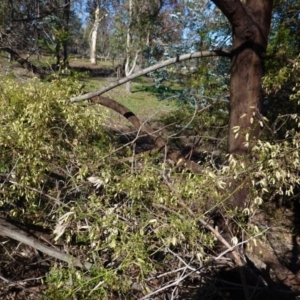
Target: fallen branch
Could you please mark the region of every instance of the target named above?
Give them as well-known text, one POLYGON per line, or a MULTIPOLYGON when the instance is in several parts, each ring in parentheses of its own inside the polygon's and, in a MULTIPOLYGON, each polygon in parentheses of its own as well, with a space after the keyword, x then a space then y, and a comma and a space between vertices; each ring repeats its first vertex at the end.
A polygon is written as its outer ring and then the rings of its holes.
POLYGON ((43 69, 36 66, 30 62, 26 59, 25 59, 18 53, 12 49, 8 47, 1 47, 0 50, 5 51, 11 55, 11 59, 16 61, 23 67, 21 68, 27 69, 27 70, 32 72, 40 78, 43 79, 41 78, 45 77, 46 73, 43 69))
MULTIPOLYGON (((91 102, 100 104, 111 109, 125 117, 128 121, 132 123, 134 127, 142 133, 148 135, 154 142, 156 146, 160 152, 167 153, 167 156, 179 166, 185 166, 195 173, 200 173, 204 169, 199 165, 193 161, 184 158, 179 151, 174 151, 170 150, 164 140, 156 131, 152 129, 144 123, 142 124, 136 115, 124 106, 112 99, 106 97, 100 96, 96 96, 91 98, 91 102)), ((212 105, 208 105, 198 111, 197 113, 203 112, 208 109, 212 105)))
POLYGON ((114 88, 132 80, 139 77, 159 69, 170 65, 179 62, 195 58, 208 57, 217 56, 221 56, 230 57, 231 52, 223 50, 215 50, 213 51, 204 51, 196 52, 188 54, 184 54, 171 59, 160 62, 154 65, 144 69, 129 76, 120 79, 112 83, 106 87, 81 95, 70 99, 71 102, 77 102, 89 99, 93 97, 98 96, 114 88))
POLYGON ((11 238, 22 243, 27 245, 44 253, 59 260, 66 262, 71 265, 82 268, 89 269, 92 267, 92 263, 86 262, 82 263, 78 258, 72 256, 61 252, 45 245, 37 239, 32 236, 11 223, 4 219, 0 218, 0 234, 11 238))

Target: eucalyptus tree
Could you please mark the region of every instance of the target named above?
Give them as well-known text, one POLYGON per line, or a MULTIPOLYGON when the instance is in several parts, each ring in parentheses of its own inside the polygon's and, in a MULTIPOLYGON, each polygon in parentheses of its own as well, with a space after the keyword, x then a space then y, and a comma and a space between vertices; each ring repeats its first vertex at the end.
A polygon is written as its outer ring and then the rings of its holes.
MULTIPOLYGON (((124 45, 119 48, 123 48, 124 56, 124 67, 125 75, 127 76, 131 75, 134 71, 139 59, 144 51, 149 47, 155 27, 158 24, 161 10, 166 1, 162 0, 149 0, 141 2, 134 0, 119 1, 118 11, 115 18, 116 24, 114 35, 119 37, 119 41, 124 45)), ((130 82, 128 82, 126 86, 126 91, 130 93, 130 82)))
POLYGON ((97 41, 99 33, 99 27, 105 18, 110 18, 109 14, 110 14, 109 8, 113 5, 113 2, 108 2, 104 0, 91 0, 87 2, 87 10, 89 13, 90 19, 92 23, 92 24, 89 36, 90 54, 90 60, 91 64, 97 64, 97 41))

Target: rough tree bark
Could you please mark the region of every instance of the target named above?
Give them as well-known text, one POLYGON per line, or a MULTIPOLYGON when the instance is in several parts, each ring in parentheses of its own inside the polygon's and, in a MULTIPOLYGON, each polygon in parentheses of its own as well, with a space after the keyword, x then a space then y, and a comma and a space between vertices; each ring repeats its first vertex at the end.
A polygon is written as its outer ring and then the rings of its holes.
MULTIPOLYGON (((273 0, 247 0, 245 4, 238 0, 212 0, 228 19, 232 27, 233 38, 232 53, 230 92, 230 114, 228 144, 229 153, 233 155, 237 159, 247 161, 252 148, 259 136, 260 128, 259 122, 262 96, 262 78, 264 71, 263 63, 267 45, 273 6, 273 0)), ((243 209, 247 202, 248 192, 247 183, 238 189, 233 196, 233 205, 243 209)), ((240 182, 235 182, 233 186, 234 191, 240 184, 240 182)))

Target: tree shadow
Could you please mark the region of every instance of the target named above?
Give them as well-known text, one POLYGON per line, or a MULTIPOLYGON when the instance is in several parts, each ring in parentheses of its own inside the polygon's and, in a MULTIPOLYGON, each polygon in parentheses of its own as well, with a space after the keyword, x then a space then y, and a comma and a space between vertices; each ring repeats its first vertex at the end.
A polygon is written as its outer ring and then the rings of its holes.
POLYGON ((105 68, 97 66, 71 66, 70 64, 69 68, 72 72, 73 69, 73 71, 85 73, 92 77, 110 77, 115 76, 116 78, 116 70, 113 68, 105 68))
MULTIPOLYGON (((266 280, 266 275, 256 268, 252 262, 249 259, 246 265, 242 270, 238 268, 232 268, 224 267, 215 272, 207 278, 203 278, 201 286, 199 287, 193 300, 203 299, 216 300, 227 299, 236 300, 246 299, 261 300, 272 299, 277 300, 294 299, 298 299, 297 297, 300 293, 295 292, 285 284, 277 282, 269 278, 266 280), (246 288, 247 298, 245 295, 245 291, 241 281, 240 270, 245 274, 246 288)), ((187 298, 179 298, 183 300, 187 298)))
POLYGON ((293 230, 292 241, 292 252, 291 250, 292 255, 289 267, 295 273, 299 272, 300 270, 299 254, 300 252, 299 240, 300 230, 300 218, 299 214, 300 210, 300 200, 298 195, 297 199, 294 200, 294 204, 293 208, 294 212, 293 216, 294 220, 293 224, 294 224, 293 230))
MULTIPOLYGON (((273 232, 266 236, 266 242, 271 255, 267 260, 264 253, 261 258, 254 255, 246 256, 247 262, 245 266, 242 270, 244 274, 249 297, 246 297, 241 279, 239 267, 230 268, 229 266, 220 268, 216 267, 211 269, 210 273, 203 276, 201 283, 193 300, 202 299, 209 299, 213 300, 226 299, 264 299, 286 300, 299 299, 300 293, 300 281, 298 277, 300 269, 299 256, 299 243, 300 221, 299 214, 300 208, 299 195, 291 201, 291 199, 276 199, 270 203, 271 207, 269 211, 265 208, 264 213, 267 217, 263 220, 268 223, 274 216, 276 203, 280 213, 280 222, 284 229, 291 227, 291 234, 284 233, 278 233, 278 236, 273 232), (290 238, 290 247, 287 244, 286 238, 290 238), (286 222, 289 217, 289 223, 286 222)), ((183 297, 182 299, 188 299, 183 297)))

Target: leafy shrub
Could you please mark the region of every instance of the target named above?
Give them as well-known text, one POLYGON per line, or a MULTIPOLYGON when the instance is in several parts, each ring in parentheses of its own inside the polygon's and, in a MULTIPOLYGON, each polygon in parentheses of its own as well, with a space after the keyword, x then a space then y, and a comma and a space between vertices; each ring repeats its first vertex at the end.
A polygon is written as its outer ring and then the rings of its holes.
MULTIPOLYGON (((47 289, 44 294, 45 299, 66 299, 73 296, 82 299, 132 299, 146 294, 150 291, 176 279, 182 268, 200 269, 210 265, 216 240, 215 236, 201 225, 199 219, 211 216, 217 208, 245 231, 249 237, 262 229, 243 221, 243 215, 254 216, 263 203, 278 195, 292 196, 299 183, 298 175, 299 135, 298 129, 299 115, 289 115, 296 126, 286 133, 285 140, 269 142, 267 133, 253 150, 253 157, 248 161, 238 163, 233 157, 229 157, 228 162, 217 168, 207 164, 202 174, 192 174, 188 171, 180 170, 162 158, 143 156, 136 157, 129 151, 119 151, 113 136, 105 129, 106 111, 102 107, 83 104, 70 104, 64 100, 81 92, 82 85, 74 79, 60 78, 50 83, 44 83, 34 80, 27 83, 18 83, 14 80, 3 78, 1 84, 0 106, 5 108, 1 114, 0 141, 0 169, 7 177, 1 184, 1 209, 11 217, 27 224, 36 224, 52 230, 55 243, 63 244, 69 252, 85 261, 89 260, 94 266, 89 270, 80 270, 59 262, 53 264, 46 279, 47 289), (250 183, 249 206, 240 213, 227 207, 232 191, 230 184, 232 179, 241 178, 241 184, 250 183)), ((228 116, 223 103, 215 108, 214 115, 220 114, 220 118, 212 118, 210 110, 196 117, 191 126, 207 125, 208 135, 215 133, 215 128, 225 123, 228 116)), ((183 108, 177 113, 173 112, 164 119, 165 125, 182 119, 186 125, 186 116, 191 113, 190 108, 183 108)), ((266 122, 261 125, 268 127, 266 122)), ((201 131, 196 128, 195 133, 201 131)))
MULTIPOLYGON (((104 128, 105 111, 102 107, 71 104, 64 100, 81 91, 81 85, 75 80, 61 78, 49 83, 44 83, 34 80, 27 83, 18 83, 10 79, 3 78, 1 85, 1 106, 5 108, 1 116, 0 143, 1 172, 6 174, 7 178, 3 185, 1 204, 3 210, 12 217, 28 224, 34 224, 53 230, 56 243, 62 243, 75 255, 91 261, 94 265, 90 273, 74 269, 64 269, 63 265, 58 263, 53 266, 47 278, 48 289, 44 294, 51 298, 63 299, 67 297, 77 295, 83 298, 100 299, 111 299, 112 295, 118 293, 130 298, 132 292, 131 285, 136 281, 145 293, 151 284, 149 277, 168 270, 176 259, 168 249, 180 252, 188 252, 195 265, 201 264, 198 258, 204 256, 204 247, 213 245, 214 241, 210 233, 200 230, 197 219, 191 218, 178 202, 178 198, 163 181, 166 167, 164 163, 157 164, 157 158, 140 158, 132 164, 122 162, 124 153, 114 151, 114 139, 104 128), (99 181, 95 188, 87 179, 92 176, 99 181)), ((201 211, 205 211, 206 202, 216 193, 214 186, 208 183, 210 177, 192 175, 174 170, 170 179, 188 207, 193 207, 201 216, 201 211)))

